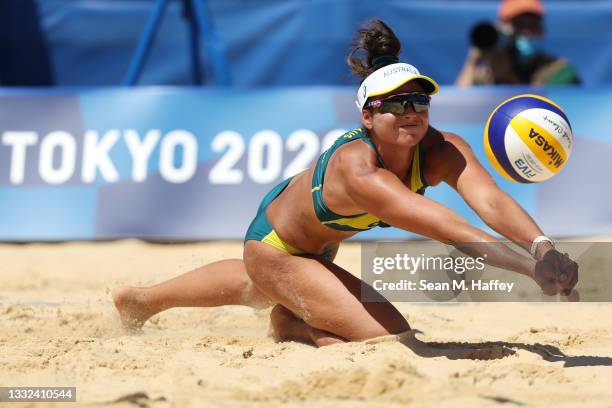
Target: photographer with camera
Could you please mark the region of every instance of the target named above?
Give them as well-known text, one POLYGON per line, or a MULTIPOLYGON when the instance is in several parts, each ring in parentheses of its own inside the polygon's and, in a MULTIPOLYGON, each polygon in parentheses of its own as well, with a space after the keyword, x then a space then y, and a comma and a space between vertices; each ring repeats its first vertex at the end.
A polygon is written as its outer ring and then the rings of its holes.
POLYGON ((460 74, 455 85, 462 86, 502 84, 521 84, 544 85, 577 84, 581 82, 577 72, 567 60, 546 53, 541 50, 540 44, 543 33, 543 7, 540 0, 502 0, 498 12, 499 22, 495 25, 484 21, 474 26, 470 33, 471 46, 460 74))

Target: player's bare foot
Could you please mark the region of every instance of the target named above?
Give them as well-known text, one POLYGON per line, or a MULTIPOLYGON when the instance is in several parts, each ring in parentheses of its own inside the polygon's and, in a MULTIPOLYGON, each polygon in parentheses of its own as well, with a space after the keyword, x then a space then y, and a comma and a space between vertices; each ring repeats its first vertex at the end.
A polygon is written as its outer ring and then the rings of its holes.
POLYGON ((122 321, 124 327, 131 331, 139 331, 143 325, 154 313, 150 311, 147 307, 146 299, 144 295, 144 290, 140 288, 127 286, 120 286, 112 291, 112 295, 113 301, 122 321))
POLYGON ((307 325, 300 319, 293 315, 290 311, 278 303, 271 311, 270 318, 270 322, 269 335, 277 342, 292 340, 310 343, 310 337, 307 331, 307 325))

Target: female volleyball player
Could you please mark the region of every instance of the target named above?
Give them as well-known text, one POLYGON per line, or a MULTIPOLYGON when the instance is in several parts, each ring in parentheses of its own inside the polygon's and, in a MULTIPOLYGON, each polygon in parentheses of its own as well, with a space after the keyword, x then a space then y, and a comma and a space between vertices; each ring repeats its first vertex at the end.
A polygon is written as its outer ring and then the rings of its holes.
POLYGON ((226 260, 207 265, 155 286, 146 288, 120 287, 112 295, 125 326, 138 328, 151 316, 173 306, 213 306, 235 304, 262 307, 275 305, 271 313, 271 331, 277 340, 290 339, 311 342, 319 346, 337 342, 362 340, 386 334, 396 334, 410 329, 408 322, 390 302, 367 303, 360 301, 361 280, 332 262, 340 242, 361 231, 390 225, 449 244, 481 243, 482 248, 471 249, 477 253, 488 252, 488 262, 533 277, 547 294, 569 293, 578 281, 577 265, 564 254, 559 253, 527 213, 509 196, 500 190, 478 161, 467 143, 457 135, 432 129, 428 119, 430 96, 438 91, 437 82, 417 72, 415 67, 398 61, 400 42, 390 28, 380 20, 373 20, 368 27, 359 30, 356 43, 348 59, 352 71, 363 78, 355 100, 361 112, 362 127, 340 137, 310 168, 278 185, 265 197, 246 235, 243 260, 226 260), (503 246, 486 244, 497 242, 494 237, 474 227, 448 208, 423 196, 425 188, 442 182, 451 185, 492 229, 531 252, 532 257, 521 256, 503 246))

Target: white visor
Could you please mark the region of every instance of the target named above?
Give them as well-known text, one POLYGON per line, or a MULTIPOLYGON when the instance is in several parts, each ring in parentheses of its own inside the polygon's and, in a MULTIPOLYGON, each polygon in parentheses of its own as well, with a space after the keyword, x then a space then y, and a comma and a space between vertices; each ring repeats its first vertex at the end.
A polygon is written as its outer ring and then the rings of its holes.
POLYGON ((356 105, 360 111, 364 108, 367 100, 371 97, 383 95, 392 91, 413 80, 417 80, 423 85, 425 93, 432 95, 438 92, 439 88, 438 84, 432 79, 426 76, 421 75, 416 67, 406 63, 395 63, 383 67, 370 74, 362 83, 358 90, 357 94, 356 105))

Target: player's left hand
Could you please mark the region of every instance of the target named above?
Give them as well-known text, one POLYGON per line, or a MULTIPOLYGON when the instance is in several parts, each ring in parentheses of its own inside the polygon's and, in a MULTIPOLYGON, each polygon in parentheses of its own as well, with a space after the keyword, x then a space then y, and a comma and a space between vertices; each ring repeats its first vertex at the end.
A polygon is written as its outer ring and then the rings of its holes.
POLYGON ((567 296, 571 294, 574 287, 578 281, 578 264, 570 258, 567 253, 561 253, 555 249, 551 249, 545 253, 541 260, 536 263, 535 269, 534 278, 540 286, 545 294, 550 295, 555 295, 561 293, 567 296))

